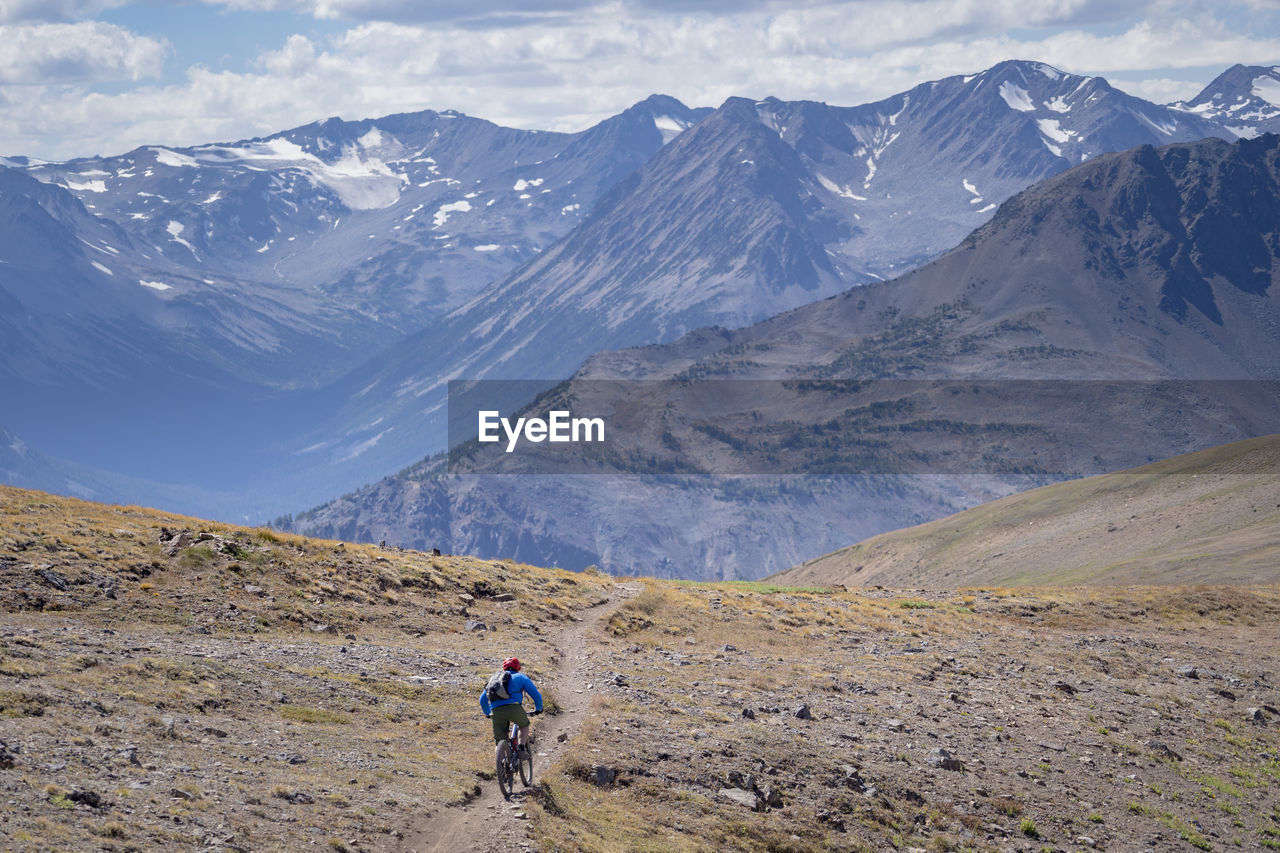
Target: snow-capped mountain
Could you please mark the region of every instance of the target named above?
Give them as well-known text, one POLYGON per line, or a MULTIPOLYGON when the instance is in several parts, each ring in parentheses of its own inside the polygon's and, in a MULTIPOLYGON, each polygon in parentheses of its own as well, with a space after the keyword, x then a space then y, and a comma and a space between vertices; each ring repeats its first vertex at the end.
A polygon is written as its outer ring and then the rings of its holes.
POLYGON ((443 399, 448 378, 558 379, 567 376, 592 352, 672 339, 698 326, 738 327, 918 265, 949 248, 991 217, 998 203, 1032 184, 1100 154, 1141 145, 1231 135, 1209 120, 1131 97, 1098 78, 1069 75, 1041 63, 1009 61, 981 73, 926 83, 884 101, 857 107, 835 107, 820 103, 732 98, 614 187, 573 232, 433 326, 403 341, 347 376, 338 387, 333 422, 320 425, 307 446, 324 446, 331 459, 343 459, 355 451, 407 462, 393 455, 414 445, 442 449, 443 399))
MULTIPOLYGON (((1094 78, 1071 76, 1039 63, 1006 62, 977 74, 931 82, 874 104, 853 107, 732 97, 717 110, 696 110, 659 95, 576 135, 515 130, 454 113, 424 112, 351 122, 332 119, 255 140, 180 148, 145 146, 125 155, 52 163, 5 159, 14 175, 41 180, 50 197, 80 205, 60 233, 29 242, 14 237, 0 269, 0 299, 12 319, 36 305, 39 322, 0 341, 6 424, 50 456, 170 482, 189 476, 256 495, 237 509, 257 515, 302 506, 366 482, 444 447, 443 396, 448 378, 567 376, 594 351, 673 339, 699 325, 739 326, 877 278, 889 278, 941 253, 991 216, 995 205, 1016 191, 1105 151, 1231 133, 1208 118, 1135 99, 1094 78), (73 414, 83 401, 97 420, 90 441, 73 414), (179 462, 195 452, 203 460, 197 471, 179 462), (37 275, 20 270, 37 263, 54 264, 37 275)), ((225 507, 192 505, 181 509, 228 518, 225 507)), ((24 196, 0 187, 0 204, 24 196)))
POLYGON ((514 476, 520 463, 479 468, 499 475, 444 474, 443 459, 430 459, 295 519, 293 529, 317 535, 363 538, 579 568, 594 563, 614 572, 718 579, 758 577, 822 552, 824 540, 854 539, 946 514, 1004 491, 1129 465, 1274 430, 1280 405, 1280 243, 1280 136, 1230 142, 1214 139, 1106 154, 1035 185, 1002 204, 994 218, 937 260, 896 279, 862 286, 738 330, 702 329, 669 344, 600 354, 523 415, 576 404, 611 413, 615 425, 637 416, 654 429, 631 429, 594 471, 677 471, 663 477, 621 476, 514 476), (706 462, 708 442, 791 477, 686 477, 676 460, 706 462), (831 390, 885 378, 901 380, 873 404, 831 390), (754 381, 720 383, 715 393, 696 393, 700 376, 754 381))
POLYGON ((655 96, 588 130, 574 134, 515 130, 450 111, 412 113, 351 122, 334 118, 259 139, 182 148, 146 146, 121 156, 29 165, 32 176, 70 190, 93 212, 117 223, 157 258, 202 271, 214 269, 260 280, 264 287, 304 285, 330 296, 337 304, 404 332, 415 330, 570 231, 605 189, 641 164, 677 132, 702 115, 671 98, 655 96))
POLYGON ((1245 66, 1237 64, 1218 76, 1193 99, 1173 104, 1174 108, 1217 122, 1239 137, 1252 138, 1267 132, 1280 132, 1280 67, 1245 66))

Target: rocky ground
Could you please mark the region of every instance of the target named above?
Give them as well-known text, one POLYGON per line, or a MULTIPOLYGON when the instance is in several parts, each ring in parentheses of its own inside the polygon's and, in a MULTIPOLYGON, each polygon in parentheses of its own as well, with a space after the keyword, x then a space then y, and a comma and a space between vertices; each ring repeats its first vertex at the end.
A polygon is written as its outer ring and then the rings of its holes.
POLYGON ((17 850, 429 850, 451 837, 485 850, 1179 850, 1280 849, 1279 590, 1272 588, 1117 588, 938 592, 779 588, 762 584, 641 582, 295 537, 3 489, 0 504, 0 848, 17 850), (561 714, 542 718, 538 784, 508 805, 493 795, 491 743, 474 701, 487 671, 514 650, 561 714))

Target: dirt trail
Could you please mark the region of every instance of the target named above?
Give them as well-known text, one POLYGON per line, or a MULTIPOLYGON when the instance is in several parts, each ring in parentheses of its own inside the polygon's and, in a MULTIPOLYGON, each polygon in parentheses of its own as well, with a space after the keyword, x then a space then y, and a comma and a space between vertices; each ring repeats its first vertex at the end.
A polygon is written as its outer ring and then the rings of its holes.
MULTIPOLYGON (((598 641, 592 636, 621 603, 643 590, 640 584, 617 584, 607 600, 583 612, 579 619, 553 641, 561 658, 554 673, 538 687, 553 691, 564 710, 559 715, 534 717, 534 784, 559 759, 567 744, 560 741, 562 734, 567 741, 577 734, 589 711, 590 693, 572 686, 589 683, 588 666, 598 652, 598 641)), ((493 780, 482 781, 480 796, 464 806, 444 807, 408 830, 400 848, 408 853, 458 853, 462 851, 494 851, 533 850, 523 810, 532 790, 523 788, 517 780, 511 800, 505 802, 493 780)))

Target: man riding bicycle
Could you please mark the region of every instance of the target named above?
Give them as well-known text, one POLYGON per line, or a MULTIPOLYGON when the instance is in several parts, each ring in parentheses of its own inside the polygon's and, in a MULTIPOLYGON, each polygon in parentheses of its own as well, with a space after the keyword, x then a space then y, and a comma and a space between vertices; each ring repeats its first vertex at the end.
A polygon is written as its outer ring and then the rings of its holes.
POLYGON ((481 694, 480 703, 484 715, 492 719, 494 741, 500 745, 507 737, 510 724, 514 723, 519 727, 518 748, 525 749, 528 741, 530 720, 523 707, 524 692, 528 692, 533 698, 535 703, 534 716, 543 712, 543 700, 541 694, 530 678, 521 672, 521 663, 516 657, 510 657, 503 661, 502 672, 494 676, 500 679, 508 698, 491 698, 488 684, 481 694))

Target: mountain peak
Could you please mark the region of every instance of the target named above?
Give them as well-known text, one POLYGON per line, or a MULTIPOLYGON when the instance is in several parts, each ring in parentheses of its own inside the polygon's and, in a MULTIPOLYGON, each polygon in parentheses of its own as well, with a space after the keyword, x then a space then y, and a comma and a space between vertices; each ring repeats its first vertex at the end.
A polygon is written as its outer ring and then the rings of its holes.
POLYGON ((1270 132, 1280 131, 1280 66, 1249 66, 1237 64, 1223 72, 1191 100, 1172 104, 1173 108, 1220 122, 1238 137, 1247 138, 1270 132))

